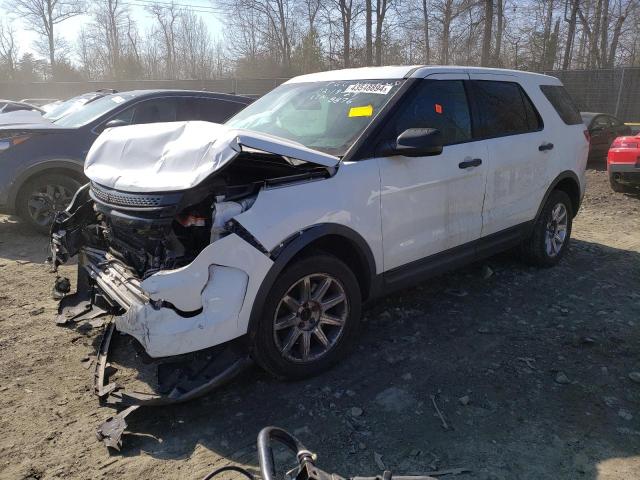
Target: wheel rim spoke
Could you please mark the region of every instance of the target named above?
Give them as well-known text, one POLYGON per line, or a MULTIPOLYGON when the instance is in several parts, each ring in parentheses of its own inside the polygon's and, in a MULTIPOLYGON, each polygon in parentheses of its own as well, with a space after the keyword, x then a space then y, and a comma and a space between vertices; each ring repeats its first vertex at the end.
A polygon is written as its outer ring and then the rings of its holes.
POLYGON ((302 333, 301 352, 302 360, 305 361, 309 359, 311 348, 311 332, 306 331, 302 333))
POLYGON ((286 316, 280 319, 279 320, 275 325, 275 329, 277 330, 281 330, 292 327, 296 326, 298 322, 298 318, 296 314, 292 313, 288 316, 286 316))
POLYGON ((325 313, 320 318, 320 324, 322 324, 334 326, 342 326, 345 322, 341 319, 325 313))
POLYGON ((297 312, 300 307, 300 303, 292 297, 290 295, 286 295, 283 299, 283 301, 292 312, 297 312))
POLYGON ((346 298, 344 294, 339 294, 334 297, 330 298, 330 299, 320 303, 323 312, 325 312, 330 309, 338 305, 343 302, 346 298))
POLYGON ((308 276, 303 279, 302 286, 302 302, 308 301, 311 297, 311 278, 308 276))
POLYGON ((316 337, 324 347, 328 347, 329 345, 329 341, 325 334, 322 330, 320 324, 314 331, 314 333, 316 337))
POLYGON ((284 354, 285 353, 289 352, 295 344, 300 336, 302 332, 302 331, 296 328, 297 329, 293 329, 286 344, 285 345, 282 350, 284 354))
POLYGON ((321 301, 328 290, 332 283, 332 282, 331 278, 327 277, 316 289, 313 295, 312 299, 316 301, 321 301))

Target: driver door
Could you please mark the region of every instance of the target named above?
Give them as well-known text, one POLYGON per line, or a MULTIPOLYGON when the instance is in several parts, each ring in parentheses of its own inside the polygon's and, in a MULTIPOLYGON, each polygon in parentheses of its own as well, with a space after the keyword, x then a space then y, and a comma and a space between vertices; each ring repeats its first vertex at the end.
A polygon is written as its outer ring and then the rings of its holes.
MULTIPOLYGON (((470 78, 464 74, 437 74, 428 77, 410 91, 388 124, 383 137, 392 140, 408 128, 437 128, 442 132, 445 145, 440 155, 420 157, 391 156, 377 158, 381 177, 381 203, 384 270, 388 271, 474 241, 480 237, 482 228, 482 213, 487 173, 488 152, 483 142, 473 141, 471 114, 464 81, 470 78)), ((444 257, 444 261, 453 260, 467 261, 475 252, 471 248, 454 250, 452 257, 444 257)), ((413 264, 420 269, 422 264, 413 264)))

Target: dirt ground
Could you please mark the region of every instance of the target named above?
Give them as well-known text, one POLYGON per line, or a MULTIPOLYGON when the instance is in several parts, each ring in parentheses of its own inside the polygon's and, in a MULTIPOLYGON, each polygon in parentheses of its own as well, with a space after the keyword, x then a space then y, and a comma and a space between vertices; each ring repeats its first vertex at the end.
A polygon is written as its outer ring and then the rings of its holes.
MULTIPOLYGON (((255 439, 260 428, 271 423, 294 431, 319 457, 319 466, 344 475, 376 475, 383 466, 401 475, 455 468, 467 469, 460 479, 640 479, 640 380, 630 373, 640 371, 640 195, 616 194, 609 189, 604 172, 589 171, 587 197, 575 222, 572 246, 561 266, 546 271, 525 267, 514 254, 504 254, 382 300, 366 312, 359 348, 337 368, 312 380, 295 383, 277 382, 254 367, 231 385, 207 397, 184 405, 140 410, 128 418, 129 430, 122 453, 110 454, 95 438, 95 427, 113 412, 99 407, 91 389, 91 371, 83 360, 94 352, 95 331, 88 334, 54 325, 55 302, 49 298, 53 278, 42 263, 46 255, 46 238, 32 235, 13 218, 0 218, 0 479, 102 478, 137 479, 201 479, 212 467, 234 462, 256 468, 255 439)), ((63 274, 73 277, 73 267, 64 267, 63 274)))

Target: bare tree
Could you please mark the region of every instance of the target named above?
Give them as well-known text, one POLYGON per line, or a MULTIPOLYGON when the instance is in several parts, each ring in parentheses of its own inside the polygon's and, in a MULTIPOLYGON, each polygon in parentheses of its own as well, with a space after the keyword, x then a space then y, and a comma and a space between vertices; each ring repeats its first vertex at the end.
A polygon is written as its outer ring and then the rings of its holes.
POLYGON ((424 60, 426 64, 430 64, 431 60, 430 49, 430 33, 429 10, 429 0, 422 0, 422 27, 423 31, 424 51, 424 60))
POLYGON ((56 41, 58 38, 56 35, 56 26, 62 22, 85 12, 84 0, 12 0, 6 4, 15 13, 27 24, 29 28, 46 40, 50 67, 53 69, 56 63, 56 41))
POLYGON ((158 29, 157 32, 161 37, 163 42, 165 61, 165 73, 168 78, 176 78, 176 59, 177 55, 176 50, 176 31, 180 14, 180 7, 172 1, 168 4, 162 3, 155 3, 146 8, 152 14, 156 21, 158 29))
POLYGON ((0 20, 0 65, 2 65, 2 71, 7 72, 1 76, 6 76, 6 79, 12 80, 16 80, 16 73, 18 62, 19 51, 16 42, 16 35, 15 28, 11 23, 0 20))
POLYGON ((493 0, 484 0, 484 29, 482 45, 481 62, 481 66, 488 66, 490 62, 491 49, 492 31, 494 12, 493 0))
POLYGON ((372 0, 365 0, 365 65, 369 66, 373 64, 373 45, 372 22, 373 22, 372 15, 372 0))
POLYGON ((383 44, 382 40, 384 23, 387 13, 392 2, 392 0, 376 0, 376 20, 375 43, 375 62, 378 66, 382 65, 382 58, 383 44))

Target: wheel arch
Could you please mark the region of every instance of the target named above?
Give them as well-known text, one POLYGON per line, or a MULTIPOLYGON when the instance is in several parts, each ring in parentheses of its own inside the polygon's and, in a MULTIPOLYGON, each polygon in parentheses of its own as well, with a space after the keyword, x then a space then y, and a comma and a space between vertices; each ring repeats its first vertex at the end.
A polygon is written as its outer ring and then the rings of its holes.
POLYGON ((269 292, 281 272, 294 261, 312 251, 321 251, 334 255, 351 268, 359 283, 362 293, 363 301, 375 296, 379 289, 375 260, 370 247, 361 235, 352 229, 343 225, 327 223, 312 226, 289 237, 270 253, 274 263, 265 277, 254 299, 249 321, 248 332, 251 337, 254 333, 269 292))
POLYGON ((46 160, 31 166, 26 170, 20 173, 13 183, 9 191, 8 200, 8 209, 12 212, 16 212, 16 202, 23 188, 27 182, 37 177, 49 174, 67 174, 72 176, 81 183, 87 182, 84 173, 83 165, 76 161, 68 159, 57 159, 55 160, 46 160))
POLYGON ((567 194, 572 204, 573 216, 576 216, 580 207, 582 196, 579 178, 575 172, 569 170, 563 172, 557 176, 548 188, 539 206, 535 219, 536 221, 538 219, 550 194, 555 190, 560 190, 567 194))

